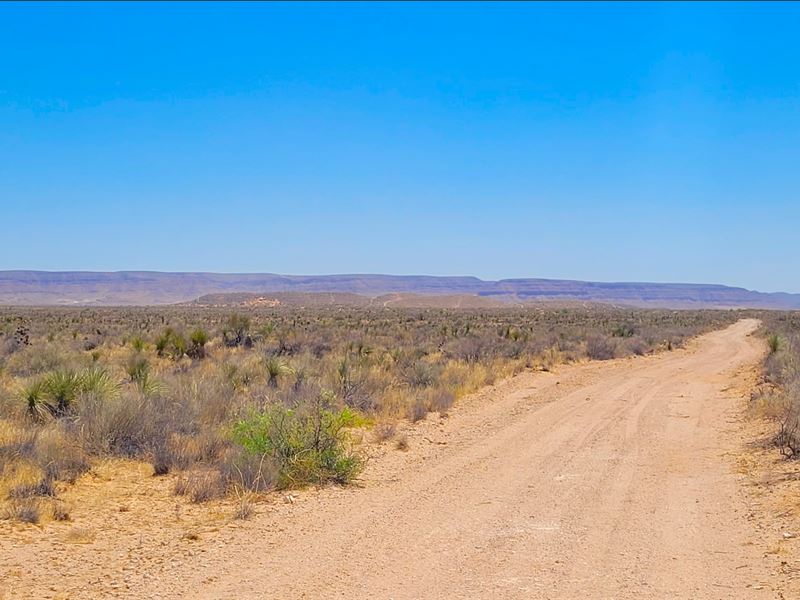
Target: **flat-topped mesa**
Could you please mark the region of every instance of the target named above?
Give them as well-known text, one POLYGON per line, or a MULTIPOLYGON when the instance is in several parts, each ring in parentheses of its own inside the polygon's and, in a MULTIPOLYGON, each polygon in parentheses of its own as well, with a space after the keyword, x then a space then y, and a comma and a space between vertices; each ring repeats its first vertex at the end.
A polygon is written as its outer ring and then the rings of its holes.
POLYGON ((602 303, 644 307, 681 308, 735 308, 800 309, 800 294, 764 293, 725 285, 623 282, 615 283, 529 278, 489 281, 469 276, 435 276, 359 274, 304 276, 257 273, 154 272, 144 271, 95 272, 0 271, 0 305, 158 305, 196 301, 202 304, 234 304, 256 301, 261 297, 295 305, 363 305, 461 307, 488 307, 524 305, 533 302, 549 301, 602 303), (237 299, 236 293, 254 295, 237 299))

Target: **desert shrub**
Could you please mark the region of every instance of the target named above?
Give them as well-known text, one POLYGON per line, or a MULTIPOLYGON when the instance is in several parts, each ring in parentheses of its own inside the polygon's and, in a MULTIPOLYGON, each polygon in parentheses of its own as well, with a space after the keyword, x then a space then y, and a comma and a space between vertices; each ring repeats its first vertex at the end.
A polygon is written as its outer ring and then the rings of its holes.
POLYGON ((426 402, 430 411, 442 414, 446 414, 455 401, 455 394, 450 390, 439 388, 434 388, 427 391, 427 395, 426 402))
POLYGON ((7 359, 6 366, 6 370, 13 375, 23 377, 40 374, 56 370, 64 365, 67 361, 64 351, 54 345, 46 344, 27 345, 7 359))
POLYGON ((53 521, 72 521, 72 516, 70 512, 69 506, 57 500, 53 504, 53 521))
POLYGON ((455 359, 470 362, 477 362, 483 358, 487 351, 487 342, 476 336, 471 336, 450 341, 445 344, 443 348, 445 354, 455 359))
POLYGON ((335 409, 330 406, 331 397, 320 397, 312 406, 297 410, 289 409, 279 406, 272 406, 259 413, 255 413, 237 422, 232 430, 232 440, 250 454, 269 457, 278 465, 278 486, 282 488, 331 482, 343 484, 352 480, 361 471, 362 459, 351 449, 346 429, 358 423, 358 416, 350 408, 335 409))
POLYGON ((248 334, 251 323, 250 318, 240 314, 236 313, 229 316, 223 330, 223 342, 226 346, 231 347, 244 346, 248 347, 252 345, 252 339, 248 334))
POLYGON ((777 315, 771 314, 766 320, 772 330, 765 334, 768 351, 763 364, 764 381, 768 392, 765 396, 763 388, 753 398, 760 398, 762 402, 766 399, 768 406, 761 410, 763 414, 769 415, 778 422, 778 431, 774 440, 783 455, 788 458, 800 458, 800 320, 795 313, 777 315))
POLYGON ((58 501, 54 501, 52 508, 52 514, 53 520, 58 521, 71 521, 71 515, 70 508, 64 502, 58 501))
POLYGON ((413 423, 417 422, 425 418, 429 412, 427 403, 424 398, 419 397, 415 397, 408 407, 408 419, 413 423))
POLYGON ((789 458, 800 458, 800 380, 794 378, 792 381, 785 383, 778 400, 781 407, 779 415, 779 430, 776 436, 775 441, 782 454, 789 458))
POLYGON ((402 435, 398 437, 395 444, 395 449, 403 451, 407 451, 409 447, 408 438, 406 434, 402 434, 402 435))
POLYGON ((240 490, 254 492, 265 492, 273 489, 278 485, 280 467, 276 460, 271 456, 248 451, 239 446, 228 449, 222 460, 218 464, 221 477, 228 487, 240 490))
POLYGON ((109 398, 114 396, 120 392, 120 383, 114 380, 108 372, 104 369, 96 367, 91 367, 83 371, 79 374, 80 380, 80 390, 82 394, 94 394, 102 398, 109 398))
POLYGON ((8 499, 21 499, 39 497, 51 497, 56 495, 56 492, 53 480, 47 477, 44 477, 35 482, 19 484, 11 489, 8 494, 8 499))
POLYGON ((397 425, 393 422, 383 422, 376 425, 373 429, 373 436, 376 442, 381 443, 394 438, 397 432, 397 425))
POLYGON ((174 489, 174 494, 187 496, 192 503, 200 503, 224 497, 226 490, 225 484, 219 472, 212 469, 205 469, 203 470, 191 471, 181 477, 175 482, 174 489))
POLYGON ((620 323, 613 328, 611 333, 612 337, 629 338, 635 335, 636 331, 634 325, 630 323, 620 323))
POLYGON ((186 469, 196 464, 216 464, 226 451, 228 444, 226 440, 219 431, 209 428, 205 428, 191 434, 171 432, 165 440, 163 454, 168 469, 186 469))
POLYGON ((75 427, 85 447, 96 454, 107 454, 126 457, 148 457, 159 451, 172 432, 190 432, 194 430, 193 412, 183 405, 175 402, 161 394, 146 395, 136 390, 128 390, 125 394, 105 401, 92 396, 85 398, 75 416, 75 427))
POLYGON ((238 500, 234 514, 234 518, 238 520, 246 520, 252 517, 254 510, 253 498, 251 493, 238 491, 238 500))
POLYGON ((386 382, 377 381, 375 377, 371 376, 368 368, 364 365, 364 361, 346 357, 338 362, 333 380, 333 387, 346 406, 363 413, 368 413, 376 411, 379 405, 378 397, 381 387, 386 387, 386 382))
POLYGON ((779 448, 782 455, 788 458, 797 458, 800 453, 800 412, 797 407, 797 403, 793 400, 784 410, 779 422, 779 430, 775 438, 775 443, 779 448))
POLYGON ((39 522, 41 518, 41 504, 39 499, 35 497, 30 497, 21 499, 15 499, 8 503, 2 515, 6 519, 26 523, 35 524, 39 522))
POLYGON ((154 395, 160 391, 161 385, 159 381, 152 376, 151 371, 150 363, 146 357, 137 352, 129 358, 125 369, 131 382, 135 384, 141 394, 148 396, 154 395))
POLYGON ((410 386, 420 388, 432 386, 437 382, 441 374, 441 368, 426 361, 418 360, 405 369, 402 375, 403 380, 410 386))
POLYGON ((73 482, 82 474, 89 470, 90 466, 89 458, 79 441, 61 424, 54 424, 39 431, 36 440, 33 456, 36 462, 43 471, 46 478, 55 481, 62 481, 73 482))
POLYGON ((638 336, 633 336, 635 337, 630 337, 625 341, 624 346, 629 353, 637 356, 641 356, 647 353, 649 346, 645 340, 638 336))
POLYGON ((587 338, 586 347, 586 352, 588 357, 594 360, 608 360, 614 358, 616 350, 616 344, 610 339, 604 336, 598 335, 593 335, 587 338))

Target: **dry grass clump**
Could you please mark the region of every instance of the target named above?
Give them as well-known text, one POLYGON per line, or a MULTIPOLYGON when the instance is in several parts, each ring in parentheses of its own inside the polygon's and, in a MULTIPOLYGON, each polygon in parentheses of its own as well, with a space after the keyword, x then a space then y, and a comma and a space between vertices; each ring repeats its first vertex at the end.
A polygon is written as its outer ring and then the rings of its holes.
POLYGON ((73 544, 87 544, 92 542, 96 536, 96 532, 90 528, 79 526, 72 526, 64 535, 64 541, 73 544))
POLYGON ((397 433, 397 426, 395 422, 390 422, 387 421, 376 424, 373 428, 373 437, 376 443, 383 443, 394 438, 397 433))
POLYGON ((186 496, 194 503, 200 503, 205 502, 223 497, 226 491, 225 483, 217 470, 204 470, 189 471, 177 480, 174 487, 174 492, 178 495, 186 496))
POLYGON ((255 496, 253 492, 248 489, 243 489, 237 486, 236 485, 233 489, 237 501, 233 516, 234 519, 239 520, 249 520, 255 513, 255 496))
POLYGON ((429 411, 428 409, 428 405, 423 398, 416 397, 413 403, 409 405, 407 416, 409 421, 415 423, 426 418, 429 411))
POLYGON ((37 497, 27 497, 25 498, 15 498, 6 504, 3 514, 3 518, 19 522, 33 524, 38 524, 42 516, 41 503, 37 497))
POLYGON ((54 501, 52 509, 52 513, 53 520, 58 521, 71 521, 71 512, 69 507, 64 503, 60 501, 54 501))
POLYGON ((221 308, 185 306, 158 308, 0 308, 0 496, 15 502, 15 515, 27 501, 51 502, 60 482, 73 482, 97 457, 116 456, 150 461, 155 474, 178 473, 176 491, 199 503, 227 493, 250 494, 282 487, 352 482, 363 465, 353 430, 377 422, 373 438, 405 447, 408 441, 391 425, 401 419, 421 420, 430 412, 446 415, 458 398, 528 368, 553 369, 559 362, 637 354, 678 346, 688 337, 739 318, 736 313, 705 311, 656 311, 603 309, 413 310, 319 307, 310 309, 260 307, 237 313, 221 308))

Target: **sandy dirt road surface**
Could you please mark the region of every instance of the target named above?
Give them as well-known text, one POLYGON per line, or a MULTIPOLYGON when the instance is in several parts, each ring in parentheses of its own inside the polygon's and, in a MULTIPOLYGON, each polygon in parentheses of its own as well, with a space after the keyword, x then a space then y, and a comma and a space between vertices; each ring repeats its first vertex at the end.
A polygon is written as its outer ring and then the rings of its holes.
POLYGON ((684 349, 653 356, 560 367, 553 373, 526 373, 465 399, 446 420, 432 417, 410 430, 407 453, 386 445, 372 458, 359 487, 306 491, 262 507, 256 518, 200 536, 190 552, 164 554, 165 541, 148 548, 146 528, 129 548, 120 534, 91 546, 75 546, 57 555, 42 543, 3 549, 1 566, 28 560, 33 575, 10 590, 19 597, 58 588, 34 581, 50 570, 55 583, 59 567, 71 571, 61 597, 308 598, 693 598, 799 598, 800 591, 778 572, 781 558, 766 552, 765 529, 756 527, 733 455, 741 450, 742 391, 736 388, 737 377, 760 361, 764 344, 751 335, 759 323, 744 319, 729 328, 697 338, 684 349), (81 560, 93 565, 80 574, 81 560))

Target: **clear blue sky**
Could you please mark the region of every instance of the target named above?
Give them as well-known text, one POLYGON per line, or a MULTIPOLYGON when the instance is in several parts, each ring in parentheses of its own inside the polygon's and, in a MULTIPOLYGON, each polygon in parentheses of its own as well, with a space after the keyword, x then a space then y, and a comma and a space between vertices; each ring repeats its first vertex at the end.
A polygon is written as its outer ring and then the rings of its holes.
POLYGON ((131 5, 0 4, 0 269, 193 270, 311 274, 351 272, 472 274, 485 278, 534 276, 599 280, 718 282, 769 291, 800 291, 800 5, 782 4, 573 4, 131 5))

